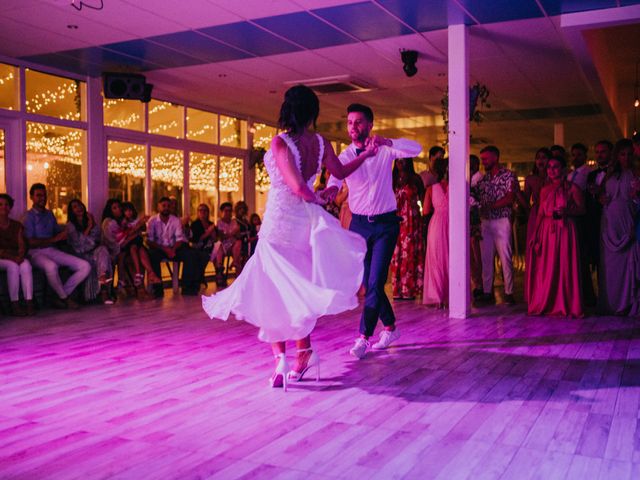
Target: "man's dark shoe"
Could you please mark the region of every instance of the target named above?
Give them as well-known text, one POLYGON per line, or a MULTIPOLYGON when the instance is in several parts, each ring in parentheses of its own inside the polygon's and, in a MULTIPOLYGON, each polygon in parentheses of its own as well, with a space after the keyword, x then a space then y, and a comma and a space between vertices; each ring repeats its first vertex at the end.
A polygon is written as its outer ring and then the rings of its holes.
POLYGON ((66 300, 67 307, 70 309, 79 309, 80 307, 80 306, 76 301, 69 297, 66 300))
POLYGON ((51 304, 54 308, 59 309, 66 309, 68 308, 67 303, 66 301, 58 297, 56 297, 51 300, 51 304))
POLYGON ((481 294, 476 300, 477 305, 491 305, 495 304, 495 298, 493 294, 485 293, 481 294))
POLYGON ((507 305, 515 305, 516 303, 515 299, 513 295, 514 294, 505 294, 504 299, 504 303, 507 305))
POLYGON ((472 293, 472 297, 477 300, 479 298, 483 295, 483 290, 479 288, 475 289, 474 289, 472 293))

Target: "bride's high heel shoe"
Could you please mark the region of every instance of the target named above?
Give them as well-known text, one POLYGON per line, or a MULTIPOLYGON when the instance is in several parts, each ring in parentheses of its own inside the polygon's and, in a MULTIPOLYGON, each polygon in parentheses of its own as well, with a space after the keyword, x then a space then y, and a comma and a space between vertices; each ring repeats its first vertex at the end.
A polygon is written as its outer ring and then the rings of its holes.
POLYGON ((285 353, 280 353, 274 357, 279 360, 275 370, 270 380, 270 384, 272 388, 283 388, 286 393, 287 389, 287 373, 289 369, 285 353))
POLYGON ((297 354, 310 351, 311 353, 309 356, 306 366, 299 372, 292 370, 288 372, 287 376, 289 381, 298 382, 302 380, 304 376, 312 367, 316 367, 316 381, 320 381, 320 362, 318 354, 311 348, 297 350, 297 354))

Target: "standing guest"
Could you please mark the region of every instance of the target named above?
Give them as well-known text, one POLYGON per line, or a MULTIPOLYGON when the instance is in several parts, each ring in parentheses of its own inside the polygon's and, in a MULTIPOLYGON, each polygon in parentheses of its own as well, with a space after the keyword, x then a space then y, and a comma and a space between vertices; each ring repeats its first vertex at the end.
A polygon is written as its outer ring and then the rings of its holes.
POLYGON ((218 241, 213 251, 212 258, 213 258, 216 272, 216 282, 218 287, 222 288, 226 287, 226 280, 224 262, 225 258, 231 256, 235 270, 239 273, 242 269, 241 258, 242 243, 239 237, 240 228, 237 223, 232 217, 233 205, 229 202, 225 202, 220 205, 220 217, 216 225, 218 236, 218 241))
POLYGON ((525 198, 525 207, 529 213, 527 225, 527 235, 526 239, 527 245, 535 230, 537 214, 540 203, 540 193, 547 180, 547 164, 552 155, 549 149, 542 147, 536 153, 532 173, 525 178, 524 196, 525 198))
MULTIPOLYGON (((349 354, 362 359, 370 345, 369 338, 373 335, 379 318, 385 327, 373 348, 380 349, 386 348, 400 336, 395 324, 395 315, 384 290, 391 260, 399 232, 399 218, 397 214, 397 203, 393 192, 392 171, 391 165, 396 158, 416 157, 423 150, 418 143, 403 139, 389 139, 376 135, 369 137, 373 126, 373 112, 370 107, 360 104, 351 104, 347 109, 347 129, 353 143, 340 154, 339 159, 344 164, 351 162, 365 149, 373 145, 377 151, 363 167, 347 178, 352 216, 350 230, 361 235, 367 241, 367 252, 364 262, 364 284, 366 289, 364 306, 360 323, 360 334, 349 354)), ((331 178, 324 198, 334 199, 340 186, 340 180, 331 178)))
POLYGON ((483 293, 482 280, 482 264, 480 243, 481 237, 481 221, 479 209, 479 199, 478 184, 483 176, 479 169, 480 161, 479 157, 471 154, 470 159, 470 228, 471 239, 470 252, 471 281, 473 292, 473 298, 476 299, 481 297, 483 293))
POLYGON ((583 143, 576 143, 571 148, 572 165, 573 169, 568 176, 568 180, 577 185, 582 190, 583 194, 587 188, 587 182, 588 176, 592 169, 586 164, 588 149, 583 143))
MULTIPOLYGON (((527 259, 529 258, 528 251, 531 239, 535 233, 536 220, 540 204, 540 193, 547 180, 547 164, 552 155, 550 150, 545 147, 541 147, 536 153, 532 173, 525 178, 525 184, 522 203, 519 201, 528 213, 527 226, 525 244, 525 272, 528 268, 527 259)), ((527 299, 527 276, 525 273, 524 284, 524 288, 525 302, 527 299)))
POLYGON ((260 230, 262 222, 260 217, 257 213, 253 213, 250 217, 250 234, 249 238, 250 248, 249 256, 252 256, 255 252, 257 245, 260 230))
POLYGON ((576 217, 585 214, 583 191, 576 185, 566 180, 565 175, 566 163, 562 157, 553 157, 548 161, 547 168, 549 183, 542 188, 540 202, 540 206, 533 235, 528 250, 527 288, 528 310, 529 315, 553 315, 583 317, 579 247, 576 223, 576 217))
POLYGON ((158 284, 162 281, 153 271, 148 251, 145 247, 142 233, 146 228, 146 223, 149 219, 148 216, 139 216, 135 206, 130 202, 125 202, 121 204, 123 216, 120 225, 122 229, 120 235, 120 254, 118 257, 119 261, 122 265, 122 271, 124 271, 124 266, 127 256, 130 257, 134 267, 134 285, 138 290, 138 295, 144 297, 144 275, 142 272, 142 266, 146 270, 150 284, 158 284))
MULTIPOLYGON (((599 275, 600 257, 600 226, 602 215, 602 205, 600 202, 600 197, 603 192, 604 182, 611 159, 613 148, 613 144, 607 140, 601 140, 595 144, 594 150, 597 167, 588 174, 587 181, 587 188, 585 196, 586 211, 585 220, 585 234, 582 245, 586 250, 589 267, 599 275)), ((591 275, 589 272, 589 277, 591 280, 591 275)), ((600 284, 599 279, 596 284, 600 284)))
POLYGON ((482 236, 481 246, 483 277, 483 295, 479 300, 483 303, 491 303, 496 301, 493 292, 494 270, 494 260, 496 249, 501 262, 504 282, 504 302, 510 305, 515 303, 513 295, 512 233, 511 222, 517 182, 515 175, 509 170, 499 164, 500 152, 496 146, 487 146, 481 150, 480 157, 485 170, 485 175, 478 185, 480 201, 481 226, 482 236))
POLYGON ((30 196, 32 203, 32 208, 26 212, 24 223, 26 236, 30 250, 29 254, 32 264, 44 271, 49 284, 57 295, 52 301, 53 306, 57 308, 78 308, 77 303, 70 298, 71 294, 80 283, 88 277, 91 271, 91 265, 85 260, 63 252, 54 246, 59 242, 67 241, 67 231, 60 228, 52 212, 46 208, 47 200, 46 186, 40 183, 34 183, 30 189, 30 196), (62 282, 58 270, 61 266, 67 267, 73 272, 66 282, 62 282))
POLYGON ((556 158, 560 158, 566 162, 566 151, 564 147, 560 145, 552 145, 549 149, 551 153, 551 157, 556 158))
POLYGON ((391 271, 393 295, 394 299, 407 300, 413 300, 422 289, 423 283, 424 243, 422 239, 422 220, 419 203, 424 196, 424 189, 420 176, 415 173, 412 159, 396 159, 392 173, 394 190, 397 203, 397 212, 401 219, 399 234, 391 262, 391 271))
POLYGON ((192 246, 198 256, 202 266, 202 272, 204 273, 212 255, 213 249, 217 236, 216 226, 210 219, 210 208, 204 203, 197 206, 197 219, 191 223, 189 233, 192 246))
POLYGON ((633 154, 633 146, 631 140, 623 139, 616 143, 611 164, 604 180, 600 200, 603 206, 601 225, 601 255, 600 259, 598 308, 601 313, 608 314, 636 316, 640 314, 640 244, 635 241, 635 218, 636 208, 633 195, 637 195, 637 190, 634 186, 635 177, 632 171, 624 168, 633 154))
POLYGON ((15 200, 9 195, 3 192, 0 196, 0 269, 6 272, 9 295, 11 303, 11 315, 16 316, 35 315, 35 307, 33 301, 33 289, 32 266, 26 257, 27 249, 27 244, 24 234, 24 228, 21 223, 9 218, 15 200), (26 303, 26 311, 22 306, 19 301, 20 286, 26 303))
MULTIPOLYGON (((575 218, 578 231, 578 242, 580 246, 581 274, 582 298, 585 306, 595 306, 596 302, 596 298, 589 264, 588 247, 585 245, 587 241, 587 215, 582 215, 575 218)), ((568 180, 580 188, 584 196, 587 190, 588 179, 591 169, 586 163, 587 159, 588 148, 582 143, 576 143, 571 148, 571 153, 573 169, 568 176, 568 180)))
POLYGON ((84 301, 91 301, 99 296, 103 304, 113 304, 110 294, 109 287, 113 277, 111 259, 107 247, 101 245, 101 226, 96 223, 92 214, 88 213, 84 204, 79 199, 74 199, 69 202, 67 209, 67 223, 66 227, 67 241, 75 255, 89 262, 91 266, 91 272, 84 283, 84 301))
POLYGON ((209 298, 203 297, 203 307, 209 316, 226 320, 231 313, 260 328, 259 339, 271 342, 277 368, 269 381, 272 387, 287 387, 287 380, 300 381, 310 368, 316 367, 316 379, 319 379, 319 356, 311 346, 310 335, 321 315, 341 313, 358 305, 355 294, 361 282, 363 270, 362 265, 365 249, 364 241, 357 235, 342 229, 337 220, 318 205, 323 203, 311 188, 323 162, 333 175, 341 179, 350 174, 378 149, 372 144, 352 162, 344 167, 338 160, 329 141, 311 131, 319 112, 319 103, 314 91, 300 84, 287 90, 280 112, 279 127, 285 131, 272 139, 271 148, 264 158, 272 183, 257 251, 231 287, 209 298), (285 354, 287 340, 295 340, 297 349, 296 364, 289 373, 285 354))
POLYGON ((425 196, 424 209, 425 214, 433 214, 428 232, 424 284, 423 304, 443 308, 448 305, 449 293, 449 222, 448 179, 448 159, 440 158, 434 162, 434 171, 439 181, 428 188, 425 196))
POLYGON ((434 184, 438 182, 437 175, 434 169, 434 164, 436 159, 440 159, 444 158, 445 154, 444 148, 438 146, 434 146, 429 149, 428 158, 428 164, 429 168, 420 174, 423 185, 425 189, 434 184))
POLYGON ((238 237, 241 243, 240 256, 240 270, 236 270, 236 274, 239 274, 244 264, 244 262, 249 256, 249 247, 250 225, 248 218, 248 207, 247 203, 243 201, 240 201, 236 203, 234 210, 235 216, 235 221, 238 227, 238 237))
MULTIPOLYGON (((198 295, 202 273, 202 266, 195 251, 188 246, 187 238, 184 234, 183 225, 178 217, 170 213, 170 199, 166 197, 161 197, 158 203, 158 213, 149 220, 147 228, 147 242, 149 246, 151 264, 157 277, 161 278, 161 268, 160 264, 163 259, 183 262, 182 277, 182 295, 198 295)), ((164 295, 162 284, 154 284, 154 297, 161 299, 164 295)))

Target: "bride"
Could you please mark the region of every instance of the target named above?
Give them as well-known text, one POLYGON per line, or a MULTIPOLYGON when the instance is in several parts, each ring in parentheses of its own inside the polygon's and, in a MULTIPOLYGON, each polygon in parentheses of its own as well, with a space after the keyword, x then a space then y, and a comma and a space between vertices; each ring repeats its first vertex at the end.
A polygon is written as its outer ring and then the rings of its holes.
POLYGON ((319 380, 319 356, 311 347, 310 334, 320 316, 339 313, 357 307, 356 294, 363 279, 363 261, 366 251, 365 242, 361 236, 343 229, 337 220, 320 207, 325 202, 313 192, 312 185, 323 164, 337 179, 343 179, 360 167, 367 158, 376 154, 378 147, 371 144, 350 163, 342 165, 328 140, 310 130, 315 127, 319 111, 319 101, 314 92, 306 86, 298 85, 287 90, 280 112, 279 125, 284 132, 273 138, 270 149, 265 156, 264 161, 271 180, 271 187, 255 253, 248 261, 242 272, 229 288, 209 297, 203 296, 203 308, 210 317, 225 320, 232 314, 260 328, 258 339, 271 343, 276 362, 276 369, 270 379, 271 387, 287 387, 287 381, 300 381, 308 370, 314 367, 319 380), (295 340, 297 349, 295 365, 289 372, 284 346, 286 340, 295 340))

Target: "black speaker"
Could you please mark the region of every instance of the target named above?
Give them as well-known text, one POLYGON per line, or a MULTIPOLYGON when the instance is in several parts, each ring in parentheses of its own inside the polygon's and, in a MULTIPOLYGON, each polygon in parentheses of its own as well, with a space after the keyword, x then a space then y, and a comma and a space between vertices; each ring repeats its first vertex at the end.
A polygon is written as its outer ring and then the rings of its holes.
POLYGON ((144 102, 149 102, 151 97, 151 92, 153 87, 151 84, 147 84, 144 76, 139 74, 117 73, 104 73, 104 97, 110 99, 133 99, 140 100, 144 102))

